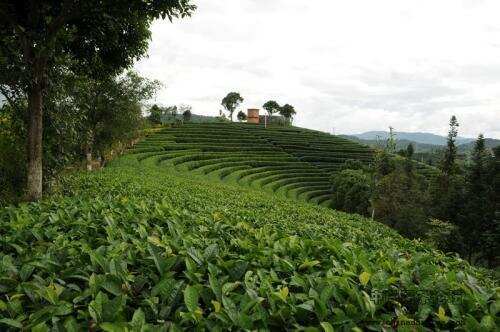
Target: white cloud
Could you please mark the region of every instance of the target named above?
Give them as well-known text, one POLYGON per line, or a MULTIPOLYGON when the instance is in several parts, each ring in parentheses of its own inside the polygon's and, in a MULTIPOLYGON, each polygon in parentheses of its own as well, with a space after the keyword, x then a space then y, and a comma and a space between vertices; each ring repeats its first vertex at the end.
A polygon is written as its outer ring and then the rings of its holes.
POLYGON ((426 131, 445 134, 450 115, 455 114, 461 123, 460 135, 474 136, 483 131, 486 136, 500 138, 500 22, 498 18, 500 4, 499 0, 384 0, 380 1, 362 0, 341 1, 323 0, 308 1, 292 0, 195 0, 199 8, 192 17, 174 22, 158 21, 152 25, 153 36, 148 57, 137 63, 136 67, 143 75, 161 80, 166 85, 157 97, 157 102, 168 104, 189 103, 197 114, 217 115, 221 98, 230 91, 238 91, 246 98, 243 107, 255 107, 270 99, 294 105, 298 111, 296 125, 328 131, 335 127, 340 134, 385 129, 391 125, 399 131, 426 131))

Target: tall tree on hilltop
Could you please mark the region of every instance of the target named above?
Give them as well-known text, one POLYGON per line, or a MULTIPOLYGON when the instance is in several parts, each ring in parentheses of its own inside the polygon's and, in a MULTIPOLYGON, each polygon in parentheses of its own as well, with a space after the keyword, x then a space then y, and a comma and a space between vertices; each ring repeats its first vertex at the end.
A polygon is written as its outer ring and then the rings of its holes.
POLYGON ((489 182, 492 188, 491 193, 491 206, 493 210, 492 217, 493 215, 492 221, 485 228, 482 238, 481 246, 483 253, 483 257, 490 267, 500 266, 500 145, 493 149, 494 158, 491 158, 489 166, 489 182))
POLYGON ((286 104, 281 107, 279 113, 289 122, 287 123, 291 123, 294 115, 296 114, 296 112, 293 106, 289 104, 286 104))
POLYGON ((405 156, 404 169, 409 182, 409 185, 411 185, 411 181, 413 180, 414 174, 414 166, 413 162, 414 148, 412 143, 409 143, 407 147, 405 152, 405 156))
POLYGON ((244 99, 239 93, 235 92, 229 92, 227 96, 223 98, 221 104, 229 114, 230 115, 231 123, 233 120, 233 113, 244 100, 244 99))
POLYGON ((149 114, 148 118, 151 123, 156 124, 160 124, 161 122, 162 112, 163 112, 161 108, 156 104, 154 104, 149 110, 149 114))
POLYGON ((395 153, 396 151, 396 143, 397 145, 396 139, 396 135, 393 127, 391 125, 389 128, 389 135, 387 139, 386 146, 386 151, 388 151, 390 153, 395 153))
POLYGON ((84 71, 91 76, 100 77, 116 73, 129 66, 138 58, 146 52, 150 35, 149 27, 152 20, 160 17, 164 18, 183 17, 190 15, 196 7, 187 0, 157 1, 127 0, 106 1, 96 0, 79 1, 75 0, 58 1, 54 0, 3 0, 0 4, 0 54, 1 70, 0 85, 9 90, 20 90, 26 95, 28 102, 27 164, 27 200, 38 200, 42 195, 42 183, 43 177, 42 164, 43 116, 44 96, 51 81, 51 69, 62 59, 72 59, 74 63, 73 70, 84 71))
POLYGON ((280 109, 280 105, 275 101, 274 100, 270 100, 263 104, 263 108, 268 112, 269 116, 271 116, 276 113, 279 113, 280 109))
POLYGON ((447 139, 447 144, 445 152, 443 159, 441 163, 441 170, 444 175, 447 176, 451 175, 457 172, 456 157, 457 156, 456 139, 458 134, 458 130, 459 124, 455 116, 453 115, 450 120, 449 126, 450 127, 447 139))
MULTIPOLYGON (((484 137, 481 133, 476 142, 472 153, 470 165, 468 167, 466 177, 466 189, 465 212, 460 221, 460 228, 465 246, 465 252, 470 262, 480 252, 489 248, 482 248, 481 244, 487 242, 483 237, 488 232, 495 230, 495 212, 494 189, 491 184, 494 182, 490 169, 492 160, 490 153, 486 150, 484 137)), ((482 257, 476 257, 478 260, 482 257)))
POLYGON ((433 216, 441 220, 451 222, 457 224, 458 222, 464 201, 464 177, 459 173, 459 168, 456 162, 457 150, 455 143, 458 133, 459 124, 455 116, 452 116, 449 123, 450 127, 448 135, 446 151, 440 164, 440 174, 433 179, 430 188, 430 194, 432 203, 430 209, 433 216))
POLYGON ((179 106, 179 112, 182 114, 184 123, 185 122, 189 122, 191 120, 192 114, 191 109, 192 111, 192 106, 183 104, 179 106))

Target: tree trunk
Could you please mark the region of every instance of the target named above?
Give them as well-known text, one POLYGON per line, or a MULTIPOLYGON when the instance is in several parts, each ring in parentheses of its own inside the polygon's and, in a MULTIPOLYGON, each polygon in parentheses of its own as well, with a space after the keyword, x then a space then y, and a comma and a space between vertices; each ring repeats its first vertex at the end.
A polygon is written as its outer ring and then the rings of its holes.
POLYGON ((91 150, 87 145, 85 153, 86 157, 86 167, 87 171, 92 171, 92 152, 91 150))
POLYGON ((39 82, 35 82, 28 92, 28 112, 29 116, 27 144, 27 159, 28 163, 27 168, 27 201, 34 201, 39 200, 42 196, 42 183, 43 151, 42 147, 43 131, 43 91, 42 86, 39 82))

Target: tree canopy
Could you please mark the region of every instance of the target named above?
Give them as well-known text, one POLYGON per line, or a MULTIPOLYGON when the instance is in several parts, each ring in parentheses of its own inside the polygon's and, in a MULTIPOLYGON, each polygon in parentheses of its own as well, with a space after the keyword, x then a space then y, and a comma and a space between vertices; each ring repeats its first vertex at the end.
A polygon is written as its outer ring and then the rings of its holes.
POLYGON ((263 104, 263 108, 268 112, 269 116, 271 116, 276 113, 279 113, 280 109, 280 105, 275 101, 274 100, 270 100, 263 104))
POLYGON ((146 52, 150 34, 149 27, 152 20, 156 18, 169 18, 189 16, 196 8, 187 0, 155 1, 127 0, 105 1, 95 0, 83 1, 71 0, 59 1, 51 0, 29 1, 5 0, 0 3, 0 90, 10 101, 12 96, 25 96, 27 101, 27 200, 37 200, 42 196, 43 120, 44 97, 49 86, 54 83, 55 74, 63 63, 67 69, 75 73, 82 73, 94 79, 102 79, 118 74, 146 52))
POLYGON ((281 115, 290 122, 293 118, 293 117, 296 113, 296 112, 293 106, 289 104, 286 104, 281 107, 279 112, 280 114, 281 115))
POLYGON ((242 111, 239 111, 237 115, 237 118, 239 122, 245 121, 247 119, 247 115, 242 111))
POLYGON ((233 121, 233 114, 234 112, 237 108, 244 100, 244 98, 237 92, 229 92, 228 95, 223 98, 221 104, 229 114, 231 121, 233 121))

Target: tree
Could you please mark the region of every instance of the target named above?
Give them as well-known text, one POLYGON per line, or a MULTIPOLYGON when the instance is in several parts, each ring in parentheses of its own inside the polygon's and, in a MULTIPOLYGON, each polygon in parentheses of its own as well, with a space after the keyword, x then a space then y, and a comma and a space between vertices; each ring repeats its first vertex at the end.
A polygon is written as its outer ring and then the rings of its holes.
MULTIPOLYGON (((141 77, 131 70, 124 75, 114 78, 96 80, 83 76, 75 77, 74 102, 79 109, 83 116, 80 127, 82 145, 87 161, 87 167, 90 171, 94 152, 104 161, 105 150, 115 143, 129 137, 134 134, 141 122, 142 114, 142 101, 150 99, 154 95, 160 84, 156 81, 151 81, 141 77)), ((161 115, 161 109, 155 104, 152 108, 155 115, 159 112, 161 115)))
POLYGON ((477 139, 472 153, 471 162, 467 169, 466 180, 466 189, 465 210, 464 214, 460 219, 460 229, 464 242, 466 255, 471 262, 475 255, 477 259, 481 259, 481 255, 490 248, 483 247, 482 244, 487 242, 489 246, 493 245, 489 241, 485 241, 486 237, 496 231, 497 225, 495 225, 495 208, 494 189, 492 186, 493 180, 491 170, 491 156, 486 150, 484 137, 481 133, 477 139))
POLYGON ((276 101, 272 100, 270 100, 263 104, 263 108, 268 112, 269 116, 271 116, 276 113, 279 113, 280 111, 280 106, 276 101))
POLYGON ((332 178, 332 189, 333 193, 332 206, 336 209, 352 213, 356 213, 364 215, 368 215, 369 211, 371 191, 370 184, 370 177, 360 169, 345 169, 335 174, 332 178))
POLYGON ((232 123, 233 119, 233 114, 234 112, 237 108, 244 100, 240 95, 239 93, 235 92, 230 92, 227 96, 223 98, 221 104, 229 114, 232 123))
POLYGON ((174 120, 174 122, 177 117, 178 113, 178 107, 176 106, 174 106, 169 109, 170 113, 172 116, 174 120))
POLYGON ((31 1, 5 0, 0 5, 0 58, 2 62, 2 72, 0 85, 9 89, 22 91, 27 97, 28 102, 27 157, 27 200, 37 200, 42 197, 43 122, 44 96, 53 79, 52 74, 57 63, 71 59, 72 70, 76 72, 87 72, 90 76, 105 77, 121 71, 146 52, 150 33, 149 28, 151 20, 161 17, 184 17, 191 14, 195 7, 186 0, 181 0, 146 2, 138 0, 118 0, 113 2, 96 0, 81 1, 73 0, 58 1, 50 0, 31 1))
MULTIPOLYGON (((395 229, 405 236, 412 238, 423 236, 426 228, 427 216, 425 208, 427 204, 426 196, 421 184, 419 181, 409 181, 408 176, 403 169, 402 165, 397 164, 395 168, 389 173, 385 175, 378 174, 372 198, 372 208, 375 213, 376 219, 381 221, 386 224, 395 229)), ((384 169, 382 166, 377 169, 384 169)))
POLYGON ((414 152, 414 148, 412 143, 410 143, 409 145, 408 143, 405 153, 405 161, 404 168, 409 180, 411 181, 413 176, 413 171, 414 167, 412 157, 413 159, 414 152))
POLYGON ((461 212, 464 201, 464 179, 461 175, 456 160, 457 149, 455 143, 458 132, 458 122, 455 116, 452 116, 450 120, 450 127, 447 142, 447 146, 443 158, 440 163, 440 173, 432 181, 430 186, 431 204, 431 214, 439 220, 451 222, 457 224, 459 216, 461 212))
POLYGON ((453 115, 450 120, 450 128, 448 133, 446 150, 443 159, 441 163, 441 170, 444 175, 448 176, 456 173, 458 168, 456 164, 456 160, 457 150, 455 142, 458 134, 458 130, 459 124, 455 116, 453 115))
POLYGON ((237 115, 237 118, 239 122, 245 121, 247 119, 247 115, 242 111, 239 111, 237 115))
POLYGON ((192 116, 191 109, 192 109, 191 106, 187 105, 182 105, 181 104, 180 109, 182 113, 183 119, 184 122, 188 122, 190 121, 192 116))
POLYGON ((293 106, 289 104, 284 104, 280 109, 280 115, 281 115, 286 119, 288 123, 291 123, 292 120, 294 115, 296 114, 296 112, 293 106))
POLYGON ((386 143, 386 151, 388 151, 390 153, 394 153, 396 150, 396 143, 397 145, 396 139, 396 135, 393 127, 391 125, 389 128, 389 136, 386 143))
POLYGON ((161 124, 161 120, 163 111, 162 110, 158 105, 155 104, 150 108, 149 113, 148 119, 151 123, 156 124, 161 124))
POLYGON ((493 210, 492 218, 491 222, 486 225, 484 233, 483 233, 481 246, 483 253, 483 257, 490 268, 495 267, 500 265, 500 185, 500 145, 493 148, 493 156, 490 160, 489 167, 489 176, 491 188, 491 200, 492 202, 491 207, 493 210))

